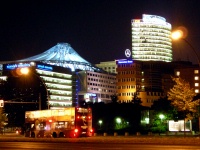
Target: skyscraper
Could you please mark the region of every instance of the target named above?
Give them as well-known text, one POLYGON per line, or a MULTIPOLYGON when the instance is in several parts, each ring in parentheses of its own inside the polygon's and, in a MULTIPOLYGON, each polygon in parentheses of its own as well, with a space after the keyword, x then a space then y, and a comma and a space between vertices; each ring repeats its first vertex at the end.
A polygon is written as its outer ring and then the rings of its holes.
POLYGON ((143 15, 142 19, 134 19, 131 21, 132 27, 132 56, 134 60, 147 61, 160 61, 171 62, 172 60, 172 52, 171 31, 171 24, 166 22, 165 18, 159 16, 143 14, 143 15))

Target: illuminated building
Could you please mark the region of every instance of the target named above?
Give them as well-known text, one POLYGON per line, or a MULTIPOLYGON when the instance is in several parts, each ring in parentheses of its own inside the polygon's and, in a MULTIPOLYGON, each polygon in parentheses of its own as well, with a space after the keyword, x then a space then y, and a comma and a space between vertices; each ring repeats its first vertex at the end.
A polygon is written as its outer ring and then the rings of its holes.
MULTIPOLYGON (((160 61, 148 61, 129 60, 123 59, 125 60, 118 60, 117 63, 117 74, 116 78, 117 82, 117 90, 118 98, 119 102, 123 102, 128 103, 132 102, 135 93, 137 97, 141 99, 142 103, 141 105, 149 107, 157 100, 166 96, 169 89, 173 87, 174 84, 171 78, 174 74, 174 70, 177 68, 187 68, 185 67, 191 68, 192 64, 191 63, 177 62, 171 62, 171 63, 160 61)), ((182 75, 185 74, 190 74, 191 76, 191 72, 196 72, 193 70, 189 70, 187 71, 183 71, 182 75)), ((191 81, 196 88, 196 92, 198 92, 198 81, 195 82, 195 83, 191 81)), ((191 77, 191 79, 195 79, 198 80, 198 77, 196 73, 195 77, 191 77)), ((178 69, 179 72, 182 69, 178 69)))
POLYGON ((112 73, 118 73, 116 72, 117 64, 116 66, 116 61, 107 61, 105 62, 100 62, 100 64, 95 64, 96 67, 97 65, 97 67, 102 69, 107 72, 112 73))
POLYGON ((176 77, 180 77, 186 81, 186 82, 190 83, 190 86, 193 90, 194 88, 195 93, 199 94, 200 92, 200 72, 199 67, 191 67, 189 68, 179 68, 175 69, 175 75, 176 77))
POLYGON ((128 61, 129 60, 118 60, 117 63, 117 83, 117 87, 118 101, 121 102, 126 102, 128 103, 132 101, 132 98, 136 92, 140 91, 141 85, 141 64, 138 63, 132 60, 128 61))
MULTIPOLYGON (((6 76, 8 81, 15 81, 15 82, 23 85, 19 86, 13 86, 14 89, 19 89, 15 92, 11 92, 10 97, 13 93, 13 98, 15 98, 14 95, 18 95, 17 99, 21 99, 19 100, 24 103, 28 103, 31 99, 35 99, 34 95, 37 93, 35 89, 39 88, 40 87, 32 84, 38 84, 44 86, 45 92, 44 92, 46 96, 47 101, 42 101, 41 104, 36 105, 41 105, 40 107, 48 109, 50 108, 57 107, 61 107, 72 106, 72 97, 75 91, 75 90, 72 89, 73 84, 72 77, 72 73, 70 69, 68 68, 62 68, 57 66, 53 66, 46 64, 45 64, 38 62, 23 62, 25 63, 5 64, 3 66, 3 75, 6 76), (21 69, 23 69, 26 68, 30 71, 26 75, 21 73, 21 69), (19 82, 15 80, 20 80, 23 82, 19 82), (20 94, 15 94, 18 93, 20 94)), ((40 97, 36 97, 38 102, 38 98, 40 97)))
MULTIPOLYGON (((48 108, 64 107, 78 105, 78 95, 80 88, 76 85, 77 81, 76 73, 83 71, 88 71, 97 73, 103 72, 102 70, 94 66, 90 63, 81 57, 68 43, 58 43, 57 45, 42 53, 25 59, 15 61, 5 62, 1 62, 0 71, 2 74, 1 79, 7 80, 6 74, 10 71, 11 72, 15 72, 19 68, 31 68, 35 74, 32 76, 36 76, 39 78, 46 90, 46 98, 41 101, 47 101, 48 108)), ((104 93, 104 91, 99 91, 99 93, 104 93)), ((105 100, 102 97, 102 101, 109 101, 105 100)), ((43 109, 47 109, 44 106, 43 109)), ((82 83, 83 81, 78 80, 82 83)), ((110 102, 112 100, 109 98, 110 102)), ((37 98, 38 100, 38 95, 37 98)))
POLYGON ((25 59, 19 60, 17 61, 20 62, 24 62, 28 61, 41 62, 45 64, 48 64, 56 66, 60 66, 65 68, 69 68, 73 71, 78 70, 84 70, 97 71, 101 71, 96 67, 94 66, 90 63, 84 59, 67 43, 58 43, 57 45, 42 53, 25 59))
POLYGON ((111 101, 111 96, 115 94, 116 94, 116 74, 105 73, 88 71, 81 71, 77 72, 77 77, 79 86, 77 87, 81 88, 77 91, 79 91, 78 95, 79 97, 79 101, 83 100, 87 102, 93 102, 91 103, 99 102, 110 103, 111 101))
POLYGON ((172 60, 172 47, 171 36, 171 24, 167 23, 165 18, 159 16, 142 14, 143 15, 142 19, 134 19, 131 21, 132 27, 132 57, 134 60, 147 61, 160 61, 171 62, 172 60))

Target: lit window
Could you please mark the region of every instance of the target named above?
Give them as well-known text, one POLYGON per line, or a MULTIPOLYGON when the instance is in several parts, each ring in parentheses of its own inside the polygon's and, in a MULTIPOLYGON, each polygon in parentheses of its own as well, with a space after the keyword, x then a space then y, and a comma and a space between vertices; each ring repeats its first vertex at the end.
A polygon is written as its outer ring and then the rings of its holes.
POLYGON ((195 80, 199 80, 199 76, 195 76, 194 79, 195 80))
POLYGON ((199 89, 195 89, 195 93, 199 93, 199 89))
POLYGON ((198 74, 199 72, 199 70, 194 70, 194 74, 198 74))
POLYGON ((176 74, 176 76, 180 76, 180 71, 177 71, 176 74))
POLYGON ((195 87, 198 87, 199 85, 199 83, 195 83, 195 87))

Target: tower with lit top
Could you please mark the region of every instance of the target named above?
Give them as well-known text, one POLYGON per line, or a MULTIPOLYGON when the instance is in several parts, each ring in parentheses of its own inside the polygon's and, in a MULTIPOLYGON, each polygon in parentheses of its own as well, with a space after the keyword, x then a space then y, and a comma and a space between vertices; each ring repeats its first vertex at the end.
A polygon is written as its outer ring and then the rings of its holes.
POLYGON ((132 57, 134 60, 147 61, 158 61, 171 62, 172 60, 172 52, 171 31, 171 24, 166 22, 165 18, 159 16, 143 14, 142 19, 134 19, 131 21, 132 27, 132 57))

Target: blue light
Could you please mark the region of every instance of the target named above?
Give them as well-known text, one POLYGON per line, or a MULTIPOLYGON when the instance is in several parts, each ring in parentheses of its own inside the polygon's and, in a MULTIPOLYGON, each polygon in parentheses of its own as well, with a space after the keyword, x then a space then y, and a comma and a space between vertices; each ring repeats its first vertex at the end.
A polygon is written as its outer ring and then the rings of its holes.
POLYGON ((51 70, 52 72, 53 68, 52 66, 41 65, 37 65, 38 70, 39 69, 46 70, 51 70))
POLYGON ((28 63, 24 64, 12 64, 6 65, 6 69, 12 70, 17 68, 30 67, 30 64, 26 64, 28 63))
POLYGON ((133 62, 133 60, 120 60, 119 59, 118 64, 132 64, 133 62))

